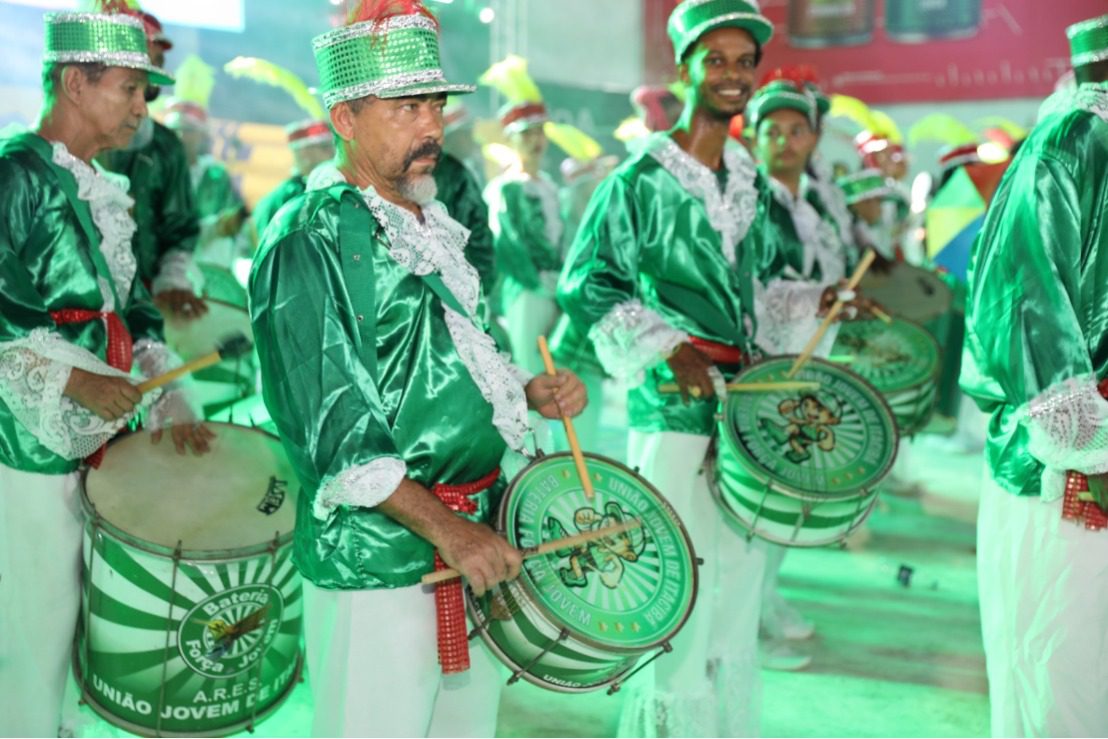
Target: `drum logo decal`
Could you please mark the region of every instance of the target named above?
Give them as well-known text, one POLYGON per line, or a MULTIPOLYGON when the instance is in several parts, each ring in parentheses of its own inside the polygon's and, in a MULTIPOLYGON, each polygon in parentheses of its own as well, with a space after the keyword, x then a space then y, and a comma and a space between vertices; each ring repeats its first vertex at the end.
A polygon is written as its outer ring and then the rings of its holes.
POLYGON ((777 423, 765 418, 759 419, 761 427, 777 444, 787 447, 785 457, 796 465, 812 458, 811 446, 827 453, 835 449, 836 437, 833 428, 841 423, 842 412, 831 409, 815 395, 809 394, 797 399, 782 400, 778 406, 778 412, 785 423, 777 423))
POLYGON ((278 511, 284 502, 287 492, 287 481, 281 480, 271 476, 265 495, 257 507, 257 510, 268 516, 278 511))
MULTIPOLYGON (((564 585, 575 588, 584 588, 588 586, 590 573, 596 573, 602 584, 609 589, 616 589, 623 579, 626 563, 638 562, 646 547, 646 537, 642 529, 638 528, 574 547, 556 550, 557 557, 569 558, 565 567, 558 567, 558 576, 564 585)), ((621 523, 630 516, 616 502, 607 502, 602 513, 591 507, 582 507, 575 511, 572 524, 576 534, 593 531, 621 523)), ((544 523, 544 541, 550 541, 565 538, 571 534, 561 520, 548 514, 544 523)))
POLYGON ((186 664, 196 672, 211 678, 227 678, 243 673, 256 665, 280 630, 284 604, 280 592, 266 583, 236 587, 216 594, 192 608, 181 622, 178 638, 178 648, 186 664))

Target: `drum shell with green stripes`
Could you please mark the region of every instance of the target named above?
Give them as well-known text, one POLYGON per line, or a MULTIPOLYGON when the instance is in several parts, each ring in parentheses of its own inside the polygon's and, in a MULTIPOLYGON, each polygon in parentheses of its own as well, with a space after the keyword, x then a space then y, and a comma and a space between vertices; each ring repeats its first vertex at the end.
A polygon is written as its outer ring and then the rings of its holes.
POLYGON ((200 458, 177 455, 170 442, 152 445, 146 432, 126 436, 109 446, 102 468, 87 473, 82 498, 86 518, 83 548, 82 607, 74 656, 78 680, 90 705, 110 722, 134 733, 197 736, 226 735, 259 721, 288 695, 299 676, 303 605, 301 579, 292 560, 291 533, 295 507, 295 482, 279 442, 265 433, 216 423, 211 453, 200 458), (181 537, 180 550, 170 544, 181 537))
POLYGON ((643 527, 598 544, 528 559, 518 580, 495 587, 481 599, 469 595, 470 615, 489 648, 520 677, 539 686, 562 692, 583 692, 619 682, 644 655, 654 653, 683 627, 696 599, 697 567, 691 541, 675 512, 655 489, 625 466, 599 455, 585 454, 596 497, 586 500, 571 455, 562 453, 541 458, 515 477, 501 503, 498 526, 514 546, 525 548, 633 518, 642 519, 643 527))
POLYGON ((851 358, 848 368, 872 384, 885 398, 896 419, 900 436, 908 436, 920 431, 930 418, 935 406, 942 363, 941 349, 931 334, 920 325, 901 319, 893 319, 889 325, 879 321, 856 321, 841 325, 832 354, 851 358))
MULTIPOLYGON (((777 390, 731 394, 720 415, 714 452, 708 468, 709 486, 724 513, 751 534, 786 546, 822 546, 840 541, 863 522, 876 501, 877 487, 895 461, 898 436, 892 414, 877 391, 859 376, 839 366, 813 358, 791 380, 821 383, 818 391, 777 390)), ((770 383, 786 381, 795 357, 773 357, 744 370, 734 380, 740 383, 770 383)))

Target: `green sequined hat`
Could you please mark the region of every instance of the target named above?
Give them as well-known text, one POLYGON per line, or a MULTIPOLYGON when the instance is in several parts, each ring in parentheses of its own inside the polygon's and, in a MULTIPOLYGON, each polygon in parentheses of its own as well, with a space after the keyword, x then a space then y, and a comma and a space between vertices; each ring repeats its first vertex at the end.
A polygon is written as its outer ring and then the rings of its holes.
POLYGON ((837 179, 836 183, 844 193, 847 204, 851 205, 864 200, 877 198, 884 199, 898 197, 897 189, 881 171, 876 169, 866 169, 837 179))
POLYGON ((803 84, 797 84, 787 80, 779 79, 765 84, 755 92, 748 104, 744 115, 752 128, 757 129, 764 118, 775 111, 785 109, 796 110, 807 117, 813 128, 816 127, 820 111, 818 100, 810 88, 803 84))
POLYGON ((476 86, 451 83, 445 79, 440 63, 438 27, 434 20, 421 14, 391 16, 385 20, 360 22, 323 34, 312 41, 325 105, 329 109, 338 103, 370 96, 381 98, 394 98, 442 93, 455 94, 475 92, 476 86))
POLYGON ((678 4, 669 17, 667 31, 674 47, 676 63, 681 64, 688 50, 707 32, 724 27, 735 27, 748 31, 760 46, 764 46, 773 36, 773 25, 759 10, 757 3, 752 0, 685 0, 678 4))
POLYGON ((175 82, 170 75, 153 64, 148 56, 146 32, 141 18, 129 15, 75 12, 46 13, 45 20, 45 62, 61 64, 72 63, 98 63, 108 66, 142 70, 148 73, 150 84, 171 85, 175 82))
POLYGON ((1099 17, 1086 20, 1070 26, 1066 30, 1071 49, 1071 62, 1074 67, 1082 66, 1102 61, 1108 60, 1108 14, 1099 17))

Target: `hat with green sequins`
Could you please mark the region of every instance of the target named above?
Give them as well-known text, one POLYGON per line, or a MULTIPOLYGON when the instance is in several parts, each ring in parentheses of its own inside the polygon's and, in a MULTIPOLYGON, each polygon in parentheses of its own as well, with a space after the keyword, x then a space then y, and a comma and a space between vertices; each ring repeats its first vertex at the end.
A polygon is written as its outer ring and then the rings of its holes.
POLYGON ((773 25, 760 11, 756 0, 684 0, 675 7, 668 20, 667 32, 673 44, 677 63, 681 64, 687 52, 704 34, 722 27, 735 27, 748 31, 760 46, 764 46, 773 36, 773 25))
POLYGON ((108 66, 141 70, 147 72, 151 83, 159 85, 171 85, 175 82, 170 75, 153 64, 148 56, 146 31, 141 18, 127 14, 73 12, 46 13, 45 20, 45 62, 59 64, 96 63, 108 66))
MULTIPOLYGON (((312 41, 320 79, 320 89, 328 110, 338 103, 366 97, 393 98, 445 93, 450 94, 473 93, 476 86, 447 82, 441 67, 439 47, 439 27, 435 18, 425 11, 362 20, 319 36, 312 41)), ((423 10, 418 3, 408 3, 411 7, 423 10)))
POLYGON ((897 197, 897 187, 878 169, 866 169, 840 178, 835 182, 844 193, 847 204, 852 205, 861 201, 877 198, 884 199, 897 197))
POLYGON ((1102 61, 1108 60, 1108 14, 1099 17, 1086 20, 1069 26, 1066 30, 1071 49, 1071 62, 1074 67, 1082 66, 1102 61))

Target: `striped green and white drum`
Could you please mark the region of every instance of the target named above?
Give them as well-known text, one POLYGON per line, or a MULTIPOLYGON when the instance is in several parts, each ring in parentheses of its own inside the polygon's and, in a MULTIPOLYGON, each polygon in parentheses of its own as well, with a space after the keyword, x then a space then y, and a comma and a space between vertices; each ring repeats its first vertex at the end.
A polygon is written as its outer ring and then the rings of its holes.
POLYGON ((872 384, 885 398, 896 419, 900 436, 909 436, 921 430, 927 423, 934 409, 937 397, 938 380, 941 370, 941 352, 938 344, 929 332, 920 325, 901 319, 894 319, 889 325, 876 320, 848 322, 841 326, 833 350, 834 354, 850 357, 849 368, 872 384))
MULTIPOLYGON (((709 458, 709 484, 723 510, 751 534, 786 546, 821 546, 840 541, 863 522, 875 503, 877 485, 891 469, 896 454, 898 437, 893 416, 877 391, 858 375, 839 366, 813 358, 791 380, 818 383, 818 389, 731 393, 719 417, 715 456, 709 458)), ((795 356, 777 356, 755 364, 735 377, 738 383, 776 383, 786 381, 795 356)))
POLYGON ((291 539, 295 516, 295 478, 278 440, 260 431, 216 423, 213 450, 203 457, 178 455, 169 439, 153 446, 147 432, 127 436, 110 445, 101 467, 86 474, 82 499, 86 514, 82 608, 74 663, 87 702, 109 721, 129 731, 145 735, 224 735, 254 724, 285 698, 299 676, 302 621, 301 581, 291 559, 291 539))
POLYGON ((523 549, 637 518, 643 526, 611 537, 526 560, 519 579, 496 587, 479 599, 469 595, 470 615, 489 648, 514 671, 510 683, 522 678, 541 687, 564 692, 581 692, 608 686, 613 693, 643 655, 669 651, 669 642, 684 624, 695 602, 698 581, 696 561, 691 541, 676 513, 652 486, 623 465, 599 455, 584 455, 596 494, 587 500, 570 453, 560 453, 540 458, 517 475, 506 492, 499 510, 498 527, 511 544, 523 549))

